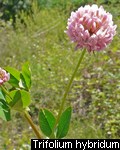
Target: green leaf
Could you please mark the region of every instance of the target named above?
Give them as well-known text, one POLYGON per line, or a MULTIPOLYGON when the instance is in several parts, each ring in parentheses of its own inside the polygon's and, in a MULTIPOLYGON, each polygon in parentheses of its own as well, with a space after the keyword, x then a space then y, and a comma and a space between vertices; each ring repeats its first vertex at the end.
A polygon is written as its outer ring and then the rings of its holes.
MULTIPOLYGON (((14 90, 9 93, 9 94, 11 98, 11 100, 9 104, 11 107, 15 107, 15 106, 20 100, 21 103, 19 103, 19 107, 21 107, 22 104, 21 97, 20 90, 14 90)), ((7 101, 9 101, 8 98, 10 97, 6 97, 7 99, 7 101)))
POLYGON ((29 90, 31 86, 31 72, 29 67, 29 63, 27 62, 23 64, 22 69, 22 73, 20 75, 20 79, 21 79, 19 84, 21 87, 26 89, 29 90))
POLYGON ((28 88, 26 84, 25 80, 21 72, 20 75, 19 87, 24 89, 28 90, 28 88))
POLYGON ((18 80, 20 79, 20 72, 17 70, 11 67, 6 67, 5 70, 7 71, 12 75, 18 80))
POLYGON ((5 98, 0 88, 0 99, 1 99, 5 101, 5 98))
POLYGON ((40 109, 39 116, 39 125, 41 130, 45 135, 49 137, 52 133, 53 128, 55 124, 55 118, 53 114, 49 111, 46 109, 40 109))
POLYGON ((8 81, 12 86, 17 87, 19 86, 20 74, 21 73, 17 70, 11 67, 7 67, 4 69, 10 73, 10 80, 8 81))
POLYGON ((13 109, 17 110, 21 110, 28 106, 29 106, 29 105, 31 102, 30 96, 29 92, 28 92, 24 90, 14 90, 9 93, 10 94, 11 100, 12 101, 8 100, 10 99, 9 97, 6 97, 7 101, 11 101, 10 102, 9 104, 13 109))
POLYGON ((1 118, 6 121, 7 121, 11 120, 10 111, 10 110, 6 102, 6 100, 1 90, 0 91, 0 118, 1 118))
POLYGON ((68 107, 62 114, 61 116, 58 124, 56 137, 60 139, 61 138, 65 137, 67 135, 69 128, 70 121, 71 117, 72 109, 71 107, 68 107))
POLYGON ((11 120, 10 110, 8 106, 4 100, 0 99, 0 119, 1 117, 4 121, 8 121, 11 120))
POLYGON ((24 108, 30 105, 31 102, 30 93, 24 90, 20 90, 21 96, 23 107, 24 108))

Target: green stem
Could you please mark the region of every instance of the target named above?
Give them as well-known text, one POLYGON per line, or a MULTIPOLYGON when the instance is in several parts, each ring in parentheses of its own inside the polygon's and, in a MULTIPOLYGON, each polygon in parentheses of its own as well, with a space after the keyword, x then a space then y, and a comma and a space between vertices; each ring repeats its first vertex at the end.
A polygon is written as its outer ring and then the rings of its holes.
POLYGON ((24 111, 24 116, 32 128, 35 134, 38 139, 42 139, 42 137, 39 131, 38 130, 37 126, 34 124, 31 118, 31 117, 27 111, 24 111))
POLYGON ((67 86, 66 90, 62 99, 62 101, 59 111, 56 121, 53 131, 51 135, 52 139, 54 136, 54 131, 60 119, 60 117, 62 113, 66 99, 67 95, 69 91, 73 81, 79 67, 81 63, 83 58, 86 51, 86 50, 85 48, 82 52, 81 56, 80 57, 77 65, 75 69, 69 82, 67 86))
POLYGON ((12 99, 9 94, 9 93, 3 85, 1 85, 1 89, 2 89, 4 93, 12 99))

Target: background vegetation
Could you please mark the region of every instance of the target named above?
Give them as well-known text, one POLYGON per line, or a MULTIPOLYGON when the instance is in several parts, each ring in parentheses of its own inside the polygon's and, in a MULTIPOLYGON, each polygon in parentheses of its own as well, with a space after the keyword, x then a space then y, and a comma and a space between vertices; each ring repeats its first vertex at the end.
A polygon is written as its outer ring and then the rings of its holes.
MULTIPOLYGON (((29 61, 32 73, 32 86, 31 93, 33 102, 30 107, 31 111, 30 113, 35 123, 38 124, 38 112, 41 107, 45 107, 53 111, 57 115, 58 110, 64 90, 77 62, 81 51, 75 51, 74 46, 64 32, 66 30, 67 20, 69 18, 71 11, 75 10, 82 5, 95 3, 99 5, 103 5, 106 10, 112 13, 115 24, 117 24, 117 33, 111 45, 107 47, 104 51, 93 54, 89 54, 87 53, 74 81, 73 86, 68 96, 67 106, 69 104, 73 106, 73 112, 69 134, 66 138, 120 138, 120 66, 120 10, 119 8, 120 4, 119 0, 65 0, 23 0, 0 0, 0 40, 1 38, 0 47, 0 66, 2 67, 11 66, 19 69, 25 61, 29 61)), ((5 122, 0 119, 0 149, 7 150, 30 150, 30 139, 35 137, 31 130, 31 129, 22 116, 18 113, 12 115, 13 119, 11 122, 5 122)))

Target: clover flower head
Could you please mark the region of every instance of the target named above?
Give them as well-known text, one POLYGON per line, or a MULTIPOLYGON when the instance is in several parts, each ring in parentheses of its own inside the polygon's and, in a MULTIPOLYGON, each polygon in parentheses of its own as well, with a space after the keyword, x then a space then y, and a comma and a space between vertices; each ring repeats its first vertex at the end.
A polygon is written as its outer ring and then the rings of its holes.
POLYGON ((10 74, 5 71, 4 69, 0 68, 0 85, 1 85, 5 82, 7 82, 10 78, 10 74))
POLYGON ((87 5, 83 7, 81 7, 77 10, 78 11, 72 12, 67 24, 67 30, 65 31, 69 37, 70 37, 71 41, 76 43, 76 49, 81 48, 86 48, 89 52, 94 51, 99 51, 104 49, 113 39, 113 37, 116 33, 116 28, 117 26, 113 24, 112 17, 112 16, 108 11, 107 13, 101 5, 98 9, 98 6, 94 4, 91 6, 87 5))

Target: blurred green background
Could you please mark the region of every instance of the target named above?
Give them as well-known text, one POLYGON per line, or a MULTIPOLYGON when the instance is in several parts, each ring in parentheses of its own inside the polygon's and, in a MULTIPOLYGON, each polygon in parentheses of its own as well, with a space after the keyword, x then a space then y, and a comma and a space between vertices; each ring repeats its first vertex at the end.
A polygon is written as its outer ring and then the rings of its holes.
MULTIPOLYGON (((64 32, 66 30, 67 22, 71 12, 86 4, 91 4, 95 3, 104 7, 108 12, 112 13, 114 22, 117 26, 117 33, 112 42, 105 50, 94 54, 86 54, 78 72, 68 96, 66 106, 70 104, 73 108, 73 113, 69 132, 66 138, 120 138, 120 8, 120 0, 0 0, 0 57, 1 55, 0 64, 1 68, 9 66, 19 69, 24 62, 29 61, 32 74, 32 86, 31 91, 32 103, 30 106, 31 111, 30 113, 35 123, 38 124, 38 115, 40 107, 46 107, 57 115, 58 110, 61 103, 61 99, 69 79, 79 58, 81 51, 74 51, 75 47, 64 32)), ((29 125, 19 113, 13 113, 11 122, 6 122, 0 120, 0 150, 30 150, 30 139, 35 137, 29 125)))

